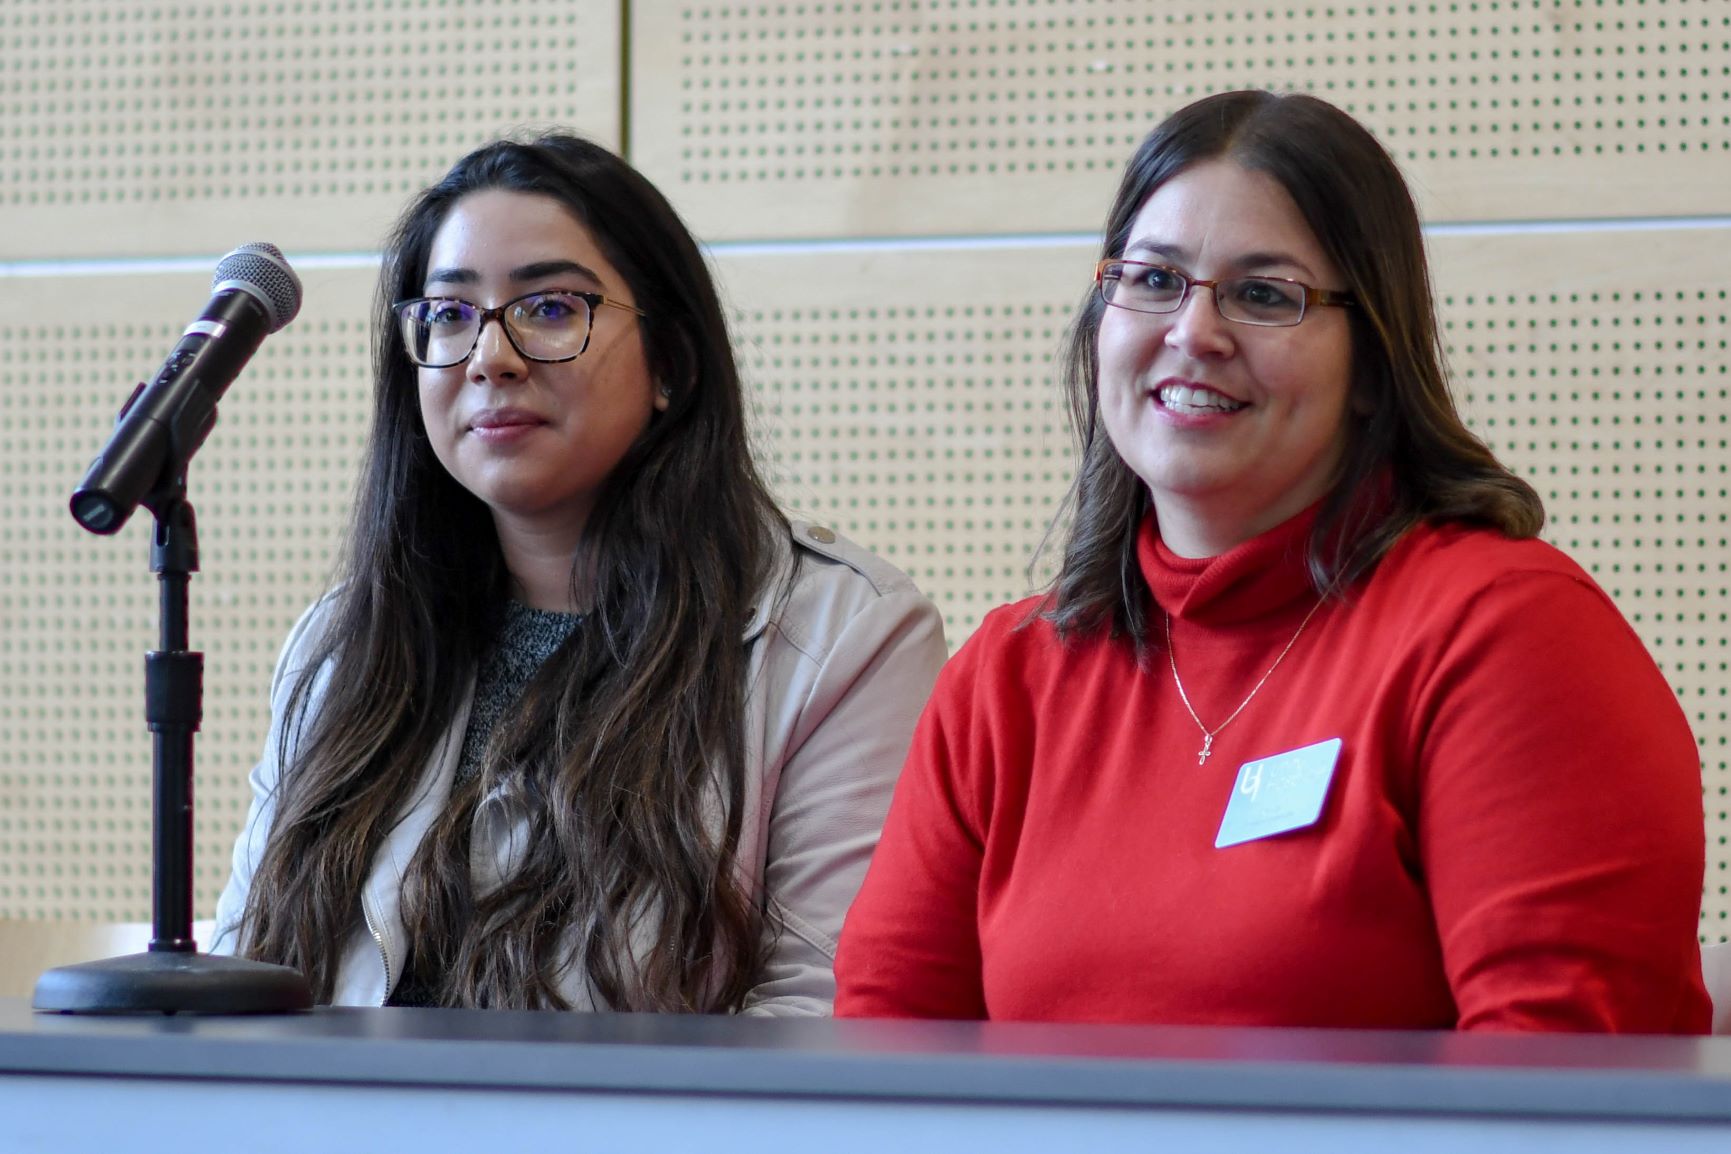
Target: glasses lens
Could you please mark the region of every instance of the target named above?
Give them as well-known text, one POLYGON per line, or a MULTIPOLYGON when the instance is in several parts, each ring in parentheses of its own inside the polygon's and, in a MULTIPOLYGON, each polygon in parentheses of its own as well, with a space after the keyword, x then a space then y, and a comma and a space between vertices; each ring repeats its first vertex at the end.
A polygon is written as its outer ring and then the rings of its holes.
POLYGON ((446 367, 465 360, 475 343, 479 313, 474 306, 460 300, 435 298, 405 302, 397 308, 409 357, 417 364, 428 367, 446 367))
POLYGON ((1135 311, 1162 313, 1176 310, 1184 298, 1187 284, 1183 275, 1165 267, 1134 262, 1110 262, 1103 269, 1101 283, 1102 294, 1107 303, 1135 311))
POLYGON ((515 301, 507 308, 504 319, 520 352, 531 358, 550 361, 566 360, 583 352, 590 333, 591 315, 588 302, 580 296, 562 292, 547 292, 530 295, 515 301))
POLYGON ((1228 319, 1254 325, 1284 327, 1298 324, 1304 314, 1305 294, 1303 286, 1285 280, 1251 277, 1221 282, 1216 297, 1220 314, 1228 319))

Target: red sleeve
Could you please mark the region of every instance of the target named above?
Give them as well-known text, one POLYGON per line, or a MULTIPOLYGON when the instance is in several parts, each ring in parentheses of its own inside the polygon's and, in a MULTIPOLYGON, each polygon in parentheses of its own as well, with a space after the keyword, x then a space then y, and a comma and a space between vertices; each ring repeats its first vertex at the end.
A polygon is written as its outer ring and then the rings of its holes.
POLYGON ((1705 1032, 1712 1011, 1700 978, 1697 931, 1705 852, 1699 753, 1679 703, 1640 641, 1600 590, 1574 576, 1525 572, 1500 580, 1474 600, 1426 688, 1413 719, 1420 751, 1419 850, 1462 1029, 1705 1032))
POLYGON ((978 897, 985 833, 979 789, 963 785, 990 773, 988 726, 977 718, 972 698, 979 689, 979 651, 987 638, 977 635, 942 669, 934 692, 919 723, 866 879, 844 923, 836 958, 836 1016, 883 1017, 985 1018, 978 925, 978 897))

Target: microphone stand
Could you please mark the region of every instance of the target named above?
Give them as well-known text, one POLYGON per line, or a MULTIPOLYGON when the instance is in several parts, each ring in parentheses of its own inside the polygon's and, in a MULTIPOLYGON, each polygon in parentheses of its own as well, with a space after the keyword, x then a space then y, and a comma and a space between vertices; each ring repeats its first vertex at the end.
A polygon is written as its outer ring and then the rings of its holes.
POLYGON ((303 975, 290 967, 198 952, 193 935, 193 738, 201 723, 203 653, 188 651, 188 590, 190 574, 199 570, 195 512, 186 499, 185 470, 180 466, 142 502, 156 516, 149 561, 159 580, 159 650, 146 653, 145 714, 153 739, 153 933, 147 952, 51 969, 39 976, 32 1003, 35 1010, 68 1013, 273 1013, 310 1009, 313 1000, 303 975))

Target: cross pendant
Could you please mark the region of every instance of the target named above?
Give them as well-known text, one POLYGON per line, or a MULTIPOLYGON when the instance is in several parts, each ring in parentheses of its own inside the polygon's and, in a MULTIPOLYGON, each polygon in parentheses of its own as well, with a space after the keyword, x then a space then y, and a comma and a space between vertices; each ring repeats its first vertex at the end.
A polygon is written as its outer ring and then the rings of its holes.
POLYGON ((1207 760, 1211 755, 1211 747, 1214 735, 1205 733, 1205 740, 1198 757, 1198 766, 1204 765, 1207 760))

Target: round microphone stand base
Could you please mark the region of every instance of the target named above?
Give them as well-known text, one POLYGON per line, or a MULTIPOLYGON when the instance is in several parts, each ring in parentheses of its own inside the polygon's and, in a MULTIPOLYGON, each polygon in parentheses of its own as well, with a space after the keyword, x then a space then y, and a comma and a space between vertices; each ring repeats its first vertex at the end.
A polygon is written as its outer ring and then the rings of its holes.
POLYGON ((155 1013, 249 1014, 290 1012, 312 1008, 311 992, 302 974, 293 968, 227 956, 174 951, 152 951, 49 969, 36 982, 32 1004, 36 1011, 97 1014, 155 1013))

